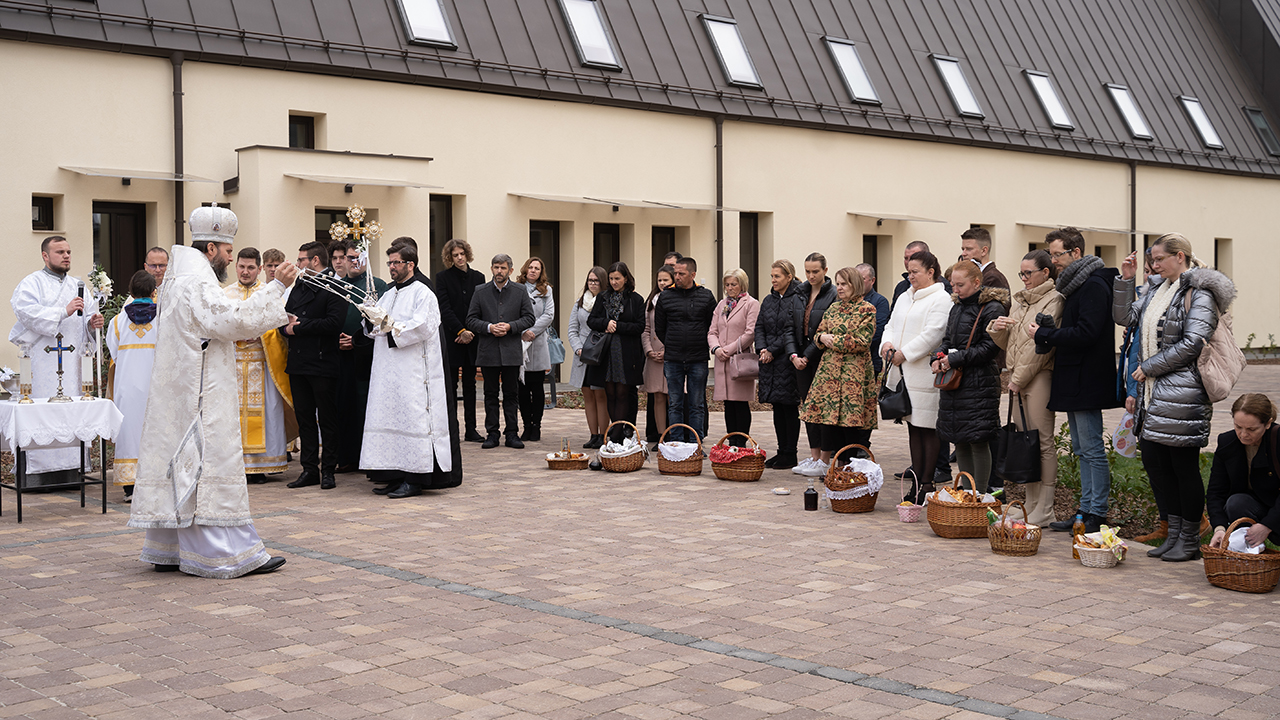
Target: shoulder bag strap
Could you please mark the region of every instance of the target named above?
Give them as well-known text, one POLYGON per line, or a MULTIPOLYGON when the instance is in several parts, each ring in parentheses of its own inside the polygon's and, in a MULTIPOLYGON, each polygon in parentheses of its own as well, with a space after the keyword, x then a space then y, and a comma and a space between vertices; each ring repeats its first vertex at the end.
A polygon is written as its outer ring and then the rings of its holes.
POLYGON ((982 311, 981 306, 979 306, 977 315, 973 326, 966 345, 966 349, 970 348, 977 327, 981 320, 981 313, 982 311))

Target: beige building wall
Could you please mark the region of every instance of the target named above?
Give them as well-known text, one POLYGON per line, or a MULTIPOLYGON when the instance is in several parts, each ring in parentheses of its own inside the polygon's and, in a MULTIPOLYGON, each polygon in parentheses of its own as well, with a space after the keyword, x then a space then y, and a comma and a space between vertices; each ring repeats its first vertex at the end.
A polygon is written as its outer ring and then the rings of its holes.
MULTIPOLYGON (((362 203, 387 230, 372 259, 385 278, 382 251, 396 235, 412 235, 426 248, 431 194, 453 197, 453 235, 473 243, 477 268, 487 273, 489 257, 502 251, 523 262, 533 219, 560 223, 560 261, 550 277, 561 288, 560 333, 593 258, 593 224, 617 223, 622 231, 621 256, 631 266, 642 294, 652 286, 652 227, 677 227, 677 249, 700 260, 699 278, 717 289, 714 211, 631 207, 638 201, 713 205, 715 201, 715 125, 711 119, 298 73, 189 62, 183 64, 186 172, 219 181, 186 184, 184 216, 202 202, 230 202, 241 221, 237 246, 280 247, 291 258, 299 245, 314 238, 314 211, 362 203), (289 114, 316 116, 318 153, 287 149, 289 114), (327 184, 287 177, 289 173, 431 184, 439 189, 327 184), (608 199, 622 205, 534 200, 518 194, 608 199), (224 195, 221 181, 238 176, 238 192, 224 195)), ((728 121, 724 127, 725 170, 723 268, 739 266, 739 210, 759 213, 759 268, 746 268, 766 290, 768 265, 779 256, 799 264, 810 251, 824 252, 833 268, 863 261, 863 236, 876 236, 881 291, 888 295, 899 278, 903 248, 912 240, 926 240, 945 262, 959 254, 959 234, 972 223, 986 225, 994 235, 994 259, 1017 288, 1017 262, 1058 223, 1119 230, 1129 226, 1130 170, 1125 164, 728 121), (908 215, 942 222, 878 219, 887 215, 908 215)), ((172 170, 172 69, 167 60, 0 40, 0 65, 6 68, 6 89, 38 110, 11 114, 3 143, 8 172, 0 181, 0 224, 12 244, 0 280, 7 289, 40 266, 38 244, 48 233, 32 233, 25 210, 32 193, 55 196, 56 230, 72 239, 74 275, 87 275, 93 251, 91 209, 94 200, 145 203, 148 211, 147 245, 172 243, 172 186, 169 182, 87 177, 59 169, 60 165, 159 171, 172 170)), ((1138 175, 1138 226, 1150 232, 1179 231, 1191 238, 1199 254, 1212 262, 1214 247, 1240 286, 1236 336, 1278 334, 1276 270, 1265 213, 1280 201, 1280 182, 1140 166, 1138 175)), ((1128 234, 1089 232, 1088 239, 1111 265, 1123 259, 1130 241, 1128 234)), ((17 351, 5 344, 0 361, 13 364, 17 351)), ((0 309, 0 325, 12 325, 11 309, 0 309)))

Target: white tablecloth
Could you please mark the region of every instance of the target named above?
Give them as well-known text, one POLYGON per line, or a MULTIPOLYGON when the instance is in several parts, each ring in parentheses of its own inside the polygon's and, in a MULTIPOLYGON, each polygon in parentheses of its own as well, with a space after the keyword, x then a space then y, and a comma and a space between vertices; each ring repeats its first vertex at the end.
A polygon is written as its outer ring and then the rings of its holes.
POLYGON ((38 399, 29 405, 20 405, 16 401, 0 402, 0 443, 5 451, 14 452, 15 444, 24 450, 74 446, 81 442, 89 442, 99 437, 109 440, 114 439, 123 421, 123 415, 110 400, 96 398, 90 401, 75 400, 71 402, 50 404, 46 399, 38 399))

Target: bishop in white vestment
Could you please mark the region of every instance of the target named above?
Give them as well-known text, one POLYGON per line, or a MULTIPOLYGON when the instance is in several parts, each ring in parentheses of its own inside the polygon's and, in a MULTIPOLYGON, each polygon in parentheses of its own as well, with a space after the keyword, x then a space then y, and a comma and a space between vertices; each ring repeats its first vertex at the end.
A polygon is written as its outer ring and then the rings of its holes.
POLYGON ((378 306, 388 315, 383 327, 365 331, 375 342, 360 464, 374 479, 390 481, 388 497, 401 498, 420 494, 423 485, 430 485, 433 471, 449 472, 452 467, 452 450, 448 419, 451 414, 447 401, 439 334, 440 312, 435 294, 425 285, 414 281, 417 257, 414 249, 394 246, 388 251, 392 279, 396 282, 378 301, 378 306))
MULTIPOLYGON (((31 361, 32 398, 46 398, 56 395, 58 386, 58 353, 45 351, 45 347, 57 347, 57 335, 62 334, 62 347, 74 347, 75 351, 62 353, 62 385, 64 396, 80 397, 81 355, 93 341, 91 329, 103 327, 103 321, 92 293, 85 290, 83 282, 70 276, 71 252, 69 241, 60 236, 51 236, 43 241, 41 250, 45 267, 29 275, 19 282, 11 297, 11 307, 17 320, 9 335, 10 343, 27 348, 31 361)), ((79 447, 27 451, 27 481, 30 486, 76 480, 51 477, 40 478, 31 475, 80 469, 79 447)))
POLYGON ((138 271, 130 281, 130 297, 135 297, 112 320, 106 330, 106 340, 113 366, 112 399, 124 417, 120 430, 114 441, 113 479, 115 484, 126 487, 126 497, 131 495, 137 472, 137 465, 155 355, 155 344, 158 326, 156 321, 157 307, 152 298, 155 288, 155 279, 147 271, 138 271))
POLYGON ((283 263, 276 278, 244 301, 229 300, 218 283, 218 275, 225 277, 237 220, 226 208, 201 207, 191 214, 192 247, 174 245, 168 272, 157 299, 161 312, 150 398, 146 412, 130 526, 147 529, 140 560, 156 565, 156 571, 175 571, 212 578, 229 578, 277 569, 285 559, 269 557, 254 528, 250 513, 241 444, 235 361, 235 340, 258 336, 289 321, 281 301, 285 287, 296 278, 296 267, 283 263))

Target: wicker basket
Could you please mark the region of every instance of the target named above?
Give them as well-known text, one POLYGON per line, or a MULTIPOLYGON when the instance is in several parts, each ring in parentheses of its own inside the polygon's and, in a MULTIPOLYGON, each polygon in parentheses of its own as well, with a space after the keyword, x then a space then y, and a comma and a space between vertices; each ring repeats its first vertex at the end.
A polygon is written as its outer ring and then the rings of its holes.
POLYGON ((1074 544, 1073 547, 1078 552, 1080 559, 1082 565, 1086 567, 1099 568, 1108 568, 1113 567, 1118 564, 1119 560, 1111 548, 1095 548, 1074 544))
MULTIPOLYGON (((1003 527, 999 524, 992 524, 986 529, 993 553, 1007 556, 1020 557, 1032 556, 1036 554, 1042 537, 1041 528, 1030 528, 1019 530, 1003 527)), ((1001 520, 1008 516, 1009 510, 1016 506, 1022 511, 1025 523, 1027 516, 1025 508, 1021 501, 1014 501, 1005 506, 1001 520)))
MULTIPOLYGON (((836 492, 846 491, 867 483, 868 479, 863 473, 849 470, 839 467, 838 457, 847 450, 859 448, 865 451, 871 461, 875 461, 874 455, 867 447, 857 444, 850 444, 840 449, 832 455, 827 474, 824 479, 824 485, 829 491, 836 492)), ((832 509, 836 513, 866 513, 874 510, 878 497, 878 491, 860 497, 848 499, 829 499, 832 509)))
MULTIPOLYGON (((975 502, 957 504, 932 501, 926 504, 926 516, 932 530, 940 537, 951 539, 966 538, 982 538, 987 536, 988 521, 986 515, 986 509, 991 509, 998 512, 1003 508, 999 500, 987 503, 975 502)), ((968 477, 971 486, 976 494, 976 483, 970 474, 962 471, 954 478, 952 487, 957 490, 961 490, 961 476, 968 477)))
POLYGON ((672 476, 684 476, 688 477, 697 476, 701 474, 705 457, 700 439, 696 430, 685 424, 678 423, 668 426, 659 439, 659 445, 664 442, 668 432, 673 428, 680 427, 687 429, 695 438, 698 445, 698 451, 695 455, 680 461, 669 460, 664 457, 660 448, 657 452, 657 463, 660 474, 672 476))
MULTIPOLYGON (((603 469, 610 472, 620 473, 633 472, 641 469, 645 460, 645 454, 642 450, 622 457, 609 457, 597 454, 603 469)), ((632 427, 634 437, 639 438, 638 431, 635 425, 629 422, 620 420, 612 422, 606 429, 605 435, 607 439, 609 431, 614 425, 622 424, 632 427)))
POLYGON ((557 471, 584 470, 588 468, 590 457, 585 457, 578 459, 554 459, 548 458, 547 461, 549 470, 557 471))
MULTIPOLYGON (((745 482, 757 481, 761 479, 765 465, 765 457, 758 455, 753 455, 735 460, 729 463, 720 463, 712 462, 712 468, 716 477, 722 480, 745 482)), ((716 444, 717 446, 723 444, 732 436, 739 435, 747 439, 753 448, 759 448, 758 443, 746 433, 734 432, 724 435, 716 444)))
POLYGON ((1203 546, 1204 566, 1207 579, 1213 585, 1235 591, 1253 593, 1267 593, 1274 589, 1280 579, 1280 552, 1268 549, 1258 554, 1240 553, 1229 550, 1226 546, 1229 537, 1241 522, 1256 523, 1252 518, 1241 518, 1232 523, 1227 529, 1222 548, 1203 546))
MULTIPOLYGON (((900 521, 904 523, 914 523, 919 521, 924 506, 913 503, 906 505, 900 504, 896 506, 900 521)), ((900 477, 900 490, 905 498, 905 475, 910 472, 913 476, 913 488, 918 480, 913 468, 906 468, 900 477)))

